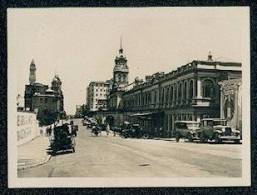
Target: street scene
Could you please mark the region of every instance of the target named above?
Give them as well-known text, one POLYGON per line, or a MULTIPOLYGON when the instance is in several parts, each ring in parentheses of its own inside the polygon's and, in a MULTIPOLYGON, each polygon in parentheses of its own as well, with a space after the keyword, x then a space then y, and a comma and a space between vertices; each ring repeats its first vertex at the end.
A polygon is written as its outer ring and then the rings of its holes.
MULTIPOLYGON (((188 10, 172 9, 154 9, 157 14, 151 9, 67 9, 46 10, 15 11, 9 12, 8 21, 10 66, 16 71, 13 90, 16 126, 11 130, 9 143, 13 143, 17 150, 14 159, 11 154, 10 161, 16 163, 10 169, 19 180, 26 182, 30 179, 63 178, 156 178, 223 178, 219 182, 238 182, 248 177, 247 170, 249 153, 248 149, 250 130, 247 112, 250 108, 248 97, 247 69, 250 65, 247 60, 245 34, 243 30, 238 31, 238 26, 245 27, 248 14, 244 9, 227 11, 218 9, 211 12, 202 8, 200 12, 192 8, 188 10)), ((208 185, 215 185, 211 180, 208 185)))
POLYGON ((169 177, 241 177, 241 145, 236 145, 232 143, 228 144, 212 144, 190 143, 186 141, 178 143, 173 139, 141 139, 123 138, 118 135, 114 136, 113 131, 107 135, 106 131, 102 131, 100 135, 96 136, 90 129, 82 125, 81 119, 76 119, 75 123, 80 127, 76 139, 76 153, 69 152, 63 153, 51 157, 49 161, 43 165, 18 171, 18 177, 125 177, 153 177, 151 176, 169 177))

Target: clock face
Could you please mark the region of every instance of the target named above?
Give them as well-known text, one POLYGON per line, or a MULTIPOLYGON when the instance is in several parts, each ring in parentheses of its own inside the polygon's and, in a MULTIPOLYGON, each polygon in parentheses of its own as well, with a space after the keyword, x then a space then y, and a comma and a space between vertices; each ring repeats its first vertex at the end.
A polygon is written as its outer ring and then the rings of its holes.
POLYGON ((235 100, 234 95, 229 95, 225 98, 224 109, 224 114, 226 119, 231 120, 233 118, 234 114, 235 101, 233 100, 235 100))

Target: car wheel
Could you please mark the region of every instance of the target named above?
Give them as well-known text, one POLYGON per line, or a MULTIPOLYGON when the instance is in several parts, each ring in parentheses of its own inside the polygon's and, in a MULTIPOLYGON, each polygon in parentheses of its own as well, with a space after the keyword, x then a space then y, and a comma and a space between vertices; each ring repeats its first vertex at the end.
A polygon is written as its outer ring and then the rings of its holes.
POLYGON ((189 133, 187 136, 187 138, 189 142, 193 142, 193 138, 191 134, 189 133))
POLYGON ((234 143, 239 144, 240 142, 240 140, 235 140, 234 143))
POLYGON ((177 132, 175 139, 176 137, 176 142, 179 142, 180 138, 179 132, 178 134, 177 132))
POLYGON ((205 143, 206 141, 206 137, 204 133, 202 133, 204 132, 200 133, 200 141, 201 143, 205 143))
POLYGON ((215 143, 221 143, 222 141, 217 132, 214 136, 215 143))

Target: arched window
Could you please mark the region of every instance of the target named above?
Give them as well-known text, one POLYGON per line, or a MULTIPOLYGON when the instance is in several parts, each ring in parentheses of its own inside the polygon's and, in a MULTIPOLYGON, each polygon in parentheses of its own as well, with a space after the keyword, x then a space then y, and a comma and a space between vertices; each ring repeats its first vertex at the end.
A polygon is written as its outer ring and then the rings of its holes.
POLYGON ((166 93, 166 104, 170 103, 169 102, 169 88, 168 86, 166 93))
POLYGON ((164 96, 165 98, 164 94, 165 96, 164 92, 165 92, 163 87, 162 92, 162 104, 164 104, 164 96))
POLYGON ((174 102, 178 101, 177 100, 177 85, 175 83, 174 88, 174 102))
POLYGON ((205 80, 203 82, 203 97, 211 98, 212 97, 215 95, 215 87, 213 81, 209 79, 205 80))
POLYGON ((181 103, 181 99, 183 98, 181 98, 182 92, 182 83, 179 84, 178 95, 178 102, 181 103))
POLYGON ((170 103, 172 103, 173 99, 173 86, 171 86, 170 91, 170 103))
POLYGON ((192 99, 193 97, 193 89, 194 91, 193 84, 193 80, 191 80, 189 84, 189 99, 192 99))
POLYGON ((155 89, 154 94, 154 103, 156 103, 157 99, 157 91, 155 89))
POLYGON ((187 82, 185 80, 184 84, 183 93, 183 99, 186 100, 187 98, 187 82))

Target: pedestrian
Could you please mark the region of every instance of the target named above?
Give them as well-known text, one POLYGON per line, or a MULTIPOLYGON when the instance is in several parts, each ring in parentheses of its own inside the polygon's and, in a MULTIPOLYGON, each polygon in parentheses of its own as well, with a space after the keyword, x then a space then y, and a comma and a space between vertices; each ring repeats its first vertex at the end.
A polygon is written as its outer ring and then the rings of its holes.
POLYGON ((52 134, 52 126, 50 124, 49 130, 48 134, 49 132, 49 136, 53 135, 52 134))
POLYGON ((110 131, 110 127, 108 123, 107 122, 106 131, 108 137, 110 131))

